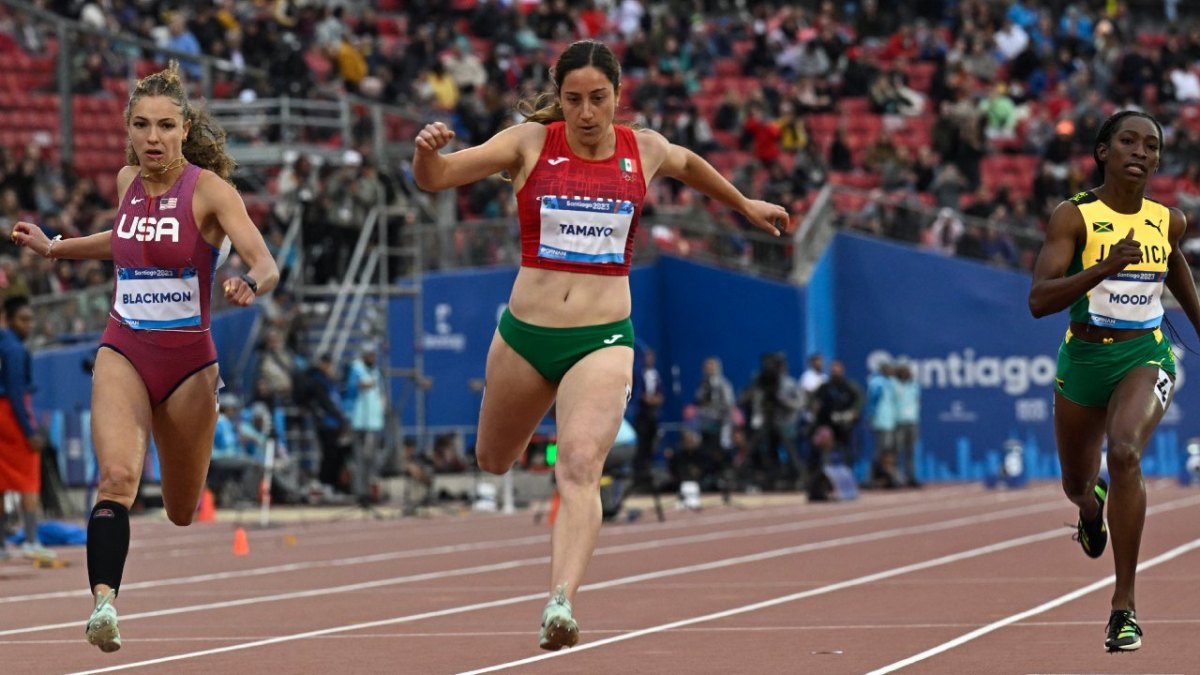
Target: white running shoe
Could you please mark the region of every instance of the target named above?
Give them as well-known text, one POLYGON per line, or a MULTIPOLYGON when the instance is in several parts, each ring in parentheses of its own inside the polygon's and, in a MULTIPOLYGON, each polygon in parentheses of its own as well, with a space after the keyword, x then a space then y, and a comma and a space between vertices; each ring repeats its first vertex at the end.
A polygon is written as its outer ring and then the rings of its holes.
POLYGON ((98 647, 104 652, 109 653, 119 650, 121 646, 121 639, 118 626, 117 611, 111 603, 116 593, 110 590, 108 593, 100 595, 96 606, 85 628, 85 634, 89 643, 98 647))
POLYGON ((38 542, 27 542, 22 545, 22 553, 26 558, 36 560, 53 560, 57 559, 57 553, 38 542))

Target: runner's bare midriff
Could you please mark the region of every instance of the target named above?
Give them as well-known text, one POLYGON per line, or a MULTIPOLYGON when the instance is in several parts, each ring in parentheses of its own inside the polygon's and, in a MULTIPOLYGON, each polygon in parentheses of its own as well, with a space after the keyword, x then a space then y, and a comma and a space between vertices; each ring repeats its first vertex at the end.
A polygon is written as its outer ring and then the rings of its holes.
POLYGON ((1123 329, 1098 326, 1071 321, 1069 326, 1074 337, 1085 342, 1094 343, 1102 343, 1106 341, 1121 342, 1130 340, 1154 331, 1156 328, 1123 329))
POLYGON ((522 321, 544 327, 568 327, 603 324, 623 320, 631 315, 631 301, 628 277, 623 275, 610 276, 574 273, 526 267, 521 267, 510 296, 509 307, 514 316, 522 321))

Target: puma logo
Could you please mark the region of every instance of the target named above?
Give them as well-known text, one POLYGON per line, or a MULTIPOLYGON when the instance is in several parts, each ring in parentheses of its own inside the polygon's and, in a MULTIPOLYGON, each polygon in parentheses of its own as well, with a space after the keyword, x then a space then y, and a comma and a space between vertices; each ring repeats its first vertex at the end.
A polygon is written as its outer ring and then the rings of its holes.
POLYGON ((1153 223, 1148 219, 1144 219, 1144 223, 1149 226, 1153 228, 1158 232, 1160 236, 1164 236, 1161 230, 1161 223, 1157 224, 1153 223))
POLYGON ((623 336, 623 334, 614 334, 612 337, 602 341, 606 344, 609 345, 615 344, 614 343, 623 336))
POLYGON ((569 161, 569 158, 560 156, 552 159, 547 159, 548 163, 552 166, 556 166, 561 163, 569 161))

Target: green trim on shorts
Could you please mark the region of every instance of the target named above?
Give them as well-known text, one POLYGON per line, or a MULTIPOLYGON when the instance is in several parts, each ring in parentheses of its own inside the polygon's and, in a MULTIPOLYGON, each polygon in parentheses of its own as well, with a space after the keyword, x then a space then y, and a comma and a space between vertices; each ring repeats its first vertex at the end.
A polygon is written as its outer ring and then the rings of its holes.
POLYGON ((498 329, 502 339, 536 369, 544 378, 553 383, 559 383, 568 370, 589 354, 600 349, 615 346, 634 347, 633 325, 630 318, 606 324, 563 328, 549 328, 526 323, 515 318, 506 307, 500 318, 498 329))
POLYGON ((1152 332, 1130 340, 1106 344, 1086 342, 1078 339, 1069 331, 1059 350, 1055 390, 1071 401, 1086 407, 1106 407, 1115 388, 1131 370, 1142 366, 1157 367, 1173 376, 1176 372, 1174 355, 1169 342, 1158 328, 1152 332))

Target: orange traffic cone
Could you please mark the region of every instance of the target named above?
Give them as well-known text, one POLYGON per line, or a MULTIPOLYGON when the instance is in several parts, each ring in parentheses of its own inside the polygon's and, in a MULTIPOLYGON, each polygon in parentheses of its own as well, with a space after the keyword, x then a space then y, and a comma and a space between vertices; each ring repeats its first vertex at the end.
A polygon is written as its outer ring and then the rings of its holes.
POLYGON ((232 550, 233 554, 239 556, 248 555, 250 551, 247 534, 244 528, 239 526, 235 530, 232 550))
POLYGON ((552 497, 547 522, 552 526, 555 524, 556 518, 560 504, 560 496, 556 489, 552 497))
POLYGON ((215 522, 216 518, 215 499, 211 490, 206 487, 202 494, 198 509, 196 520, 198 522, 215 522))

